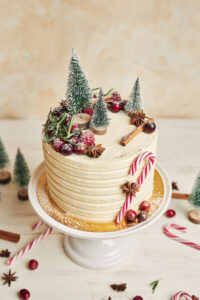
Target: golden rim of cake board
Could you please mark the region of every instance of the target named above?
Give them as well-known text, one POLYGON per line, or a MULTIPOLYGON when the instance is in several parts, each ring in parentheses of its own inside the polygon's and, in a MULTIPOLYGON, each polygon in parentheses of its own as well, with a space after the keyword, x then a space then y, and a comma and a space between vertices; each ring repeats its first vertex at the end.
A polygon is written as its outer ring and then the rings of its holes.
MULTIPOLYGON (((51 198, 48 189, 47 178, 44 170, 39 179, 37 187, 37 194, 40 204, 47 213, 49 215, 55 219, 59 222, 65 225, 79 230, 97 232, 101 232, 114 231, 124 229, 131 226, 135 226, 138 224, 136 223, 130 225, 127 225, 124 218, 120 224, 121 225, 116 225, 114 221, 107 223, 98 223, 85 221, 74 217, 69 215, 63 210, 57 206, 55 202, 51 198)), ((164 184, 159 172, 155 169, 154 178, 154 186, 152 195, 150 199, 151 207, 148 213, 148 218, 157 210, 161 203, 164 195, 164 184)), ((143 199, 146 200, 148 199, 143 199)))

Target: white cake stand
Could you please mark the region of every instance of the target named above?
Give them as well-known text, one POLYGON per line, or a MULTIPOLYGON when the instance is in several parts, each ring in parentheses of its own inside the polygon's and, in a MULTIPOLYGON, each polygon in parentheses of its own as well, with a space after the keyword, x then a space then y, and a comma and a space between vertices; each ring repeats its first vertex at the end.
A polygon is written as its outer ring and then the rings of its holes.
POLYGON ((35 170, 31 178, 29 186, 29 198, 32 205, 37 214, 48 224, 65 234, 64 241, 64 248, 68 256, 75 262, 85 267, 95 269, 104 269, 112 267, 128 259, 130 255, 134 253, 134 233, 147 227, 155 222, 162 214, 166 210, 171 198, 171 184, 167 174, 163 167, 157 162, 156 165, 156 169, 162 178, 164 185, 164 194, 162 202, 160 206, 153 215, 146 220, 146 221, 135 226, 117 231, 103 232, 92 232, 84 231, 72 228, 60 223, 46 213, 46 212, 39 203, 37 195, 37 184, 41 174, 44 169, 44 163, 41 163, 35 170))

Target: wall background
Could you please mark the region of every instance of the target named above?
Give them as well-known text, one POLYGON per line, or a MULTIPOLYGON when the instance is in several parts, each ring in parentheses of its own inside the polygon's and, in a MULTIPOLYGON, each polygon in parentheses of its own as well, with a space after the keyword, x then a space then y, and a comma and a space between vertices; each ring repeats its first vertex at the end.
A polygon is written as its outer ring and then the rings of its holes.
POLYGON ((136 77, 140 77, 141 87, 145 109, 150 115, 162 117, 200 117, 200 0, 194 0, 87 0, 0 0, 0 118, 45 118, 50 107, 54 107, 64 97, 66 86, 68 65, 71 55, 71 47, 76 48, 93 87, 103 86, 105 91, 112 87, 121 92, 125 99, 130 93, 136 77))

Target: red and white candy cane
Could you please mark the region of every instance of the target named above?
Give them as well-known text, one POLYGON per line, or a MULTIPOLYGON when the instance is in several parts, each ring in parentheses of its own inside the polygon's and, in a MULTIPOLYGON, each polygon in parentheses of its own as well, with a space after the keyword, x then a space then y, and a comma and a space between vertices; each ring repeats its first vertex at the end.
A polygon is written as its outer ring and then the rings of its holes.
POLYGON ((172 228, 180 231, 186 233, 186 229, 188 228, 184 227, 174 224, 166 224, 168 225, 164 226, 164 233, 170 238, 178 242, 193 248, 199 250, 200 250, 200 245, 197 244, 184 239, 179 237, 180 236, 177 236, 170 232, 171 227, 172 228))
POLYGON ((182 300, 184 296, 184 300, 192 300, 192 298, 189 294, 185 292, 180 291, 177 293, 172 298, 172 300, 181 300, 182 297, 182 300))
MULTIPOLYGON (((142 185, 145 179, 148 175, 151 169, 155 162, 155 155, 151 152, 146 151, 137 156, 137 157, 133 162, 130 168, 129 173, 130 175, 134 176, 134 175, 137 171, 141 163, 145 160, 147 160, 147 162, 139 176, 136 183, 140 186, 142 185)), ((124 216, 128 210, 132 202, 133 196, 131 195, 126 198, 126 199, 115 220, 116 223, 119 224, 124 216)))
POLYGON ((35 246, 50 235, 52 231, 52 227, 49 227, 47 230, 42 233, 37 237, 29 243, 15 255, 9 259, 10 260, 6 263, 9 265, 11 265, 20 259, 29 251, 35 246))
POLYGON ((37 230, 38 229, 45 224, 45 222, 41 220, 42 221, 40 221, 36 223, 32 226, 32 230, 37 230))

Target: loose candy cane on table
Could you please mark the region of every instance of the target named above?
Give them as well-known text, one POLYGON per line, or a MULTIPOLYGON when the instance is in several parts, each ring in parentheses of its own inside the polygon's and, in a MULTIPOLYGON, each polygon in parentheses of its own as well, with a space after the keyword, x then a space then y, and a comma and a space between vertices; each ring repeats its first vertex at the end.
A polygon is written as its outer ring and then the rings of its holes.
POLYGON ((192 298, 189 294, 185 292, 180 291, 177 293, 172 298, 172 300, 179 300, 183 299, 184 296, 184 300, 192 300, 192 298))
MULTIPOLYGON (((151 169, 155 162, 155 155, 151 152, 146 151, 137 156, 137 157, 133 162, 130 168, 129 173, 130 175, 134 176, 138 169, 141 163, 146 159, 147 159, 147 162, 140 174, 138 178, 136 183, 140 186, 142 185, 145 179, 148 175, 151 169)), ((124 216, 128 210, 132 202, 133 198, 133 196, 131 195, 126 198, 126 199, 115 220, 116 223, 119 224, 124 216)))
POLYGON ((193 248, 199 250, 200 250, 200 245, 197 244, 184 239, 170 232, 171 227, 172 228, 180 231, 186 233, 186 229, 188 228, 184 227, 174 224, 167 224, 167 225, 163 227, 165 228, 163 230, 165 234, 166 235, 170 238, 178 242, 193 248))
POLYGON ((41 220, 42 221, 40 221, 36 223, 32 226, 32 230, 37 230, 38 229, 45 224, 45 222, 41 220))
POLYGON ((37 237, 29 243, 15 255, 8 260, 7 263, 9 265, 11 265, 20 259, 29 251, 35 246, 50 235, 52 231, 52 227, 49 227, 47 230, 42 233, 37 237))

